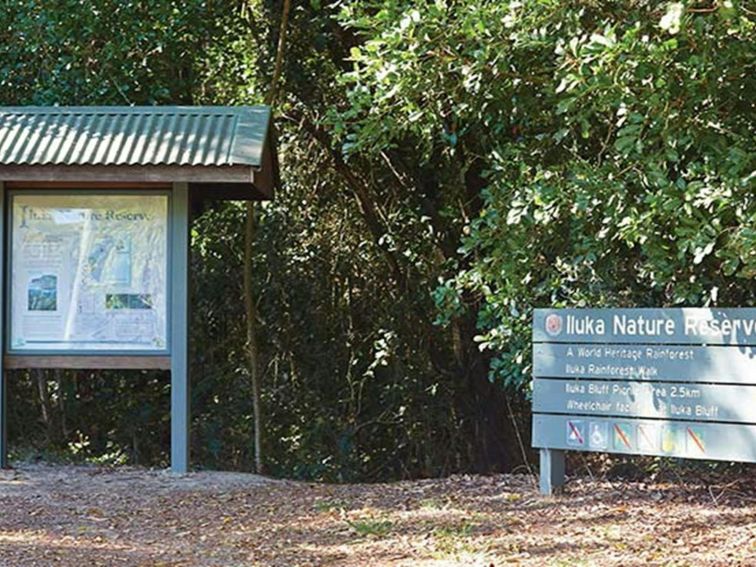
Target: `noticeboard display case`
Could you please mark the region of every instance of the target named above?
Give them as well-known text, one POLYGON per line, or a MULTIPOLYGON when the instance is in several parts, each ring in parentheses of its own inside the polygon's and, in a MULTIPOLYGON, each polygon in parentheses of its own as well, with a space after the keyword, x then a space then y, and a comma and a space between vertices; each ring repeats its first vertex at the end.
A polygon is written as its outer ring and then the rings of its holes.
POLYGON ((0 344, 4 345, 0 367, 0 470, 8 465, 7 415, 7 384, 16 370, 40 369, 169 371, 170 375, 171 417, 171 470, 183 474, 189 470, 191 406, 189 371, 189 256, 192 215, 201 213, 206 202, 221 200, 259 201, 271 198, 279 177, 270 108, 265 106, 56 106, 52 107, 0 107, 0 344))
POLYGON ((57 190, 53 192, 13 192, 10 196, 9 332, 8 347, 10 353, 131 353, 159 354, 168 352, 168 306, 169 192, 111 192, 96 195, 57 190))

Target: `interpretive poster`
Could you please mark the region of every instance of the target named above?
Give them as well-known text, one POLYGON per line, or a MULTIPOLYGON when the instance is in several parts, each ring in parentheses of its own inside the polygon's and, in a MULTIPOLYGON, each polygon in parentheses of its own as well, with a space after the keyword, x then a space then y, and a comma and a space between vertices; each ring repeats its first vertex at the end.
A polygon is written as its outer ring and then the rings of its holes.
POLYGON ((168 196, 163 194, 83 194, 13 194, 12 199, 12 228, 10 300, 10 346, 12 351, 158 351, 167 349, 167 326, 168 196))

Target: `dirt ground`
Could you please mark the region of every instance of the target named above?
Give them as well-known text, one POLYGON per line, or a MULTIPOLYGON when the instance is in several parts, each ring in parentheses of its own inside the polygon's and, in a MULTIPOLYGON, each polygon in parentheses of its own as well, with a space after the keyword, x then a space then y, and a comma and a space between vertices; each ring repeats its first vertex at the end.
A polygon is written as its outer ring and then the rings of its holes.
POLYGON ((538 496, 532 477, 523 475, 461 476, 448 479, 368 485, 327 485, 271 480, 256 475, 206 472, 183 476, 141 469, 26 465, 0 473, 0 566, 97 565, 184 566, 330 565, 336 566, 547 565, 756 565, 756 479, 742 479, 719 484, 651 484, 572 480, 563 496, 552 498, 538 496))

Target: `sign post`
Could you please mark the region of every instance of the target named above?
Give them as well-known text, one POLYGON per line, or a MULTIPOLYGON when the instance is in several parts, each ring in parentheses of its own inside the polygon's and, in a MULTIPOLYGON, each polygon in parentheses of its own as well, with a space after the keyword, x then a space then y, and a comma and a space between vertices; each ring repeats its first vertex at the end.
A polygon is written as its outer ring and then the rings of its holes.
POLYGON ((572 450, 748 462, 756 462, 756 308, 710 309, 539 309, 535 310, 533 328, 533 446, 541 449, 541 492, 551 494, 564 483, 564 450, 572 450))
POLYGON ((178 473, 186 473, 189 469, 190 423, 190 388, 188 364, 188 261, 190 225, 189 196, 187 183, 177 183, 173 185, 172 231, 174 252, 172 256, 171 311, 171 471, 178 473))
MULTIPOLYGON (((8 452, 7 437, 7 380, 4 365, 0 363, 0 469, 4 469, 8 467, 7 456, 8 452)), ((0 179, 0 290, 4 289, 4 269, 2 268, 5 264, 4 249, 2 245, 2 237, 5 233, 5 183, 0 179)), ((0 299, 0 345, 4 345, 6 339, 4 325, 1 324, 5 316, 4 309, 4 302, 0 299)))

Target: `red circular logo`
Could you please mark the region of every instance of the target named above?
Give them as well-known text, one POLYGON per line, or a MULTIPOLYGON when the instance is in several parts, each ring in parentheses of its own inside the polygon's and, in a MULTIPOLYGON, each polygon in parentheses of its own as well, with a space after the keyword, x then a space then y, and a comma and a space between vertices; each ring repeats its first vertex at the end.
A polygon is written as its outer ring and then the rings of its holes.
POLYGON ((562 316, 555 314, 551 314, 546 317, 545 324, 545 328, 547 333, 552 336, 555 336, 561 333, 562 327, 562 316))

